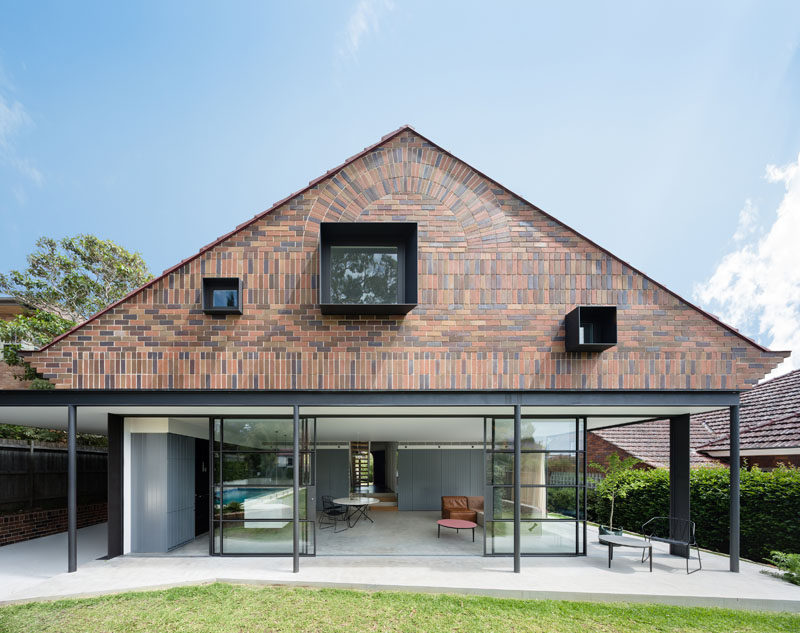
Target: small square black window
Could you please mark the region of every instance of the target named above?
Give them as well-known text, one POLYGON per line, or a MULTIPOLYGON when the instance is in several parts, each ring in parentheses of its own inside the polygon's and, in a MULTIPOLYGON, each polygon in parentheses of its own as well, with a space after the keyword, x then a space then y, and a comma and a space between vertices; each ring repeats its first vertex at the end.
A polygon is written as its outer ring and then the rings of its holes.
POLYGON ((579 306, 566 315, 565 323, 565 349, 569 352, 593 352, 605 350, 617 344, 617 333, 616 306, 579 306))
POLYGON ((406 314, 417 305, 417 223, 373 222, 341 223, 322 223, 320 234, 320 306, 323 314, 406 314))
POLYGON ((240 278, 203 278, 203 310, 208 314, 242 314, 242 284, 240 278))

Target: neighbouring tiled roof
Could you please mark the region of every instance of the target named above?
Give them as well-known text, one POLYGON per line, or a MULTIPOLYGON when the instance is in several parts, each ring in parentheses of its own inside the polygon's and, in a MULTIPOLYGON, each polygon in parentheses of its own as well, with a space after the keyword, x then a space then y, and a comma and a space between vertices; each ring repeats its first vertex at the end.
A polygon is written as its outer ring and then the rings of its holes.
MULTIPOLYGON (((777 420, 793 413, 800 411, 800 370, 796 370, 786 374, 764 382, 749 390, 742 393, 740 399, 740 426, 743 434, 747 428, 759 426, 767 422, 777 420)), ((729 409, 724 409, 701 414, 696 414, 692 417, 703 422, 716 437, 727 436, 729 423, 729 409)))
MULTIPOLYGON (((742 394, 740 400, 740 449, 789 448, 800 447, 800 369, 767 381, 742 394)), ((669 421, 663 420, 593 431, 597 435, 650 465, 656 467, 669 466, 669 421)), ((692 466, 707 463, 717 463, 715 459, 707 455, 702 451, 717 450, 727 450, 729 446, 729 408, 691 416, 690 445, 692 449, 690 458, 692 466)))
MULTIPOLYGON (((794 448, 800 447, 800 411, 775 420, 771 420, 760 425, 740 430, 740 446, 744 449, 771 449, 794 448)), ((707 443, 701 450, 728 450, 730 447, 729 436, 707 443)))
MULTIPOLYGON (((669 466, 669 420, 658 420, 612 428, 596 430, 592 432, 642 461, 646 464, 656 468, 669 466)), ((703 424, 695 421, 693 416, 691 420, 690 435, 690 466, 718 463, 715 459, 697 452, 696 448, 711 441, 714 437, 703 424)))

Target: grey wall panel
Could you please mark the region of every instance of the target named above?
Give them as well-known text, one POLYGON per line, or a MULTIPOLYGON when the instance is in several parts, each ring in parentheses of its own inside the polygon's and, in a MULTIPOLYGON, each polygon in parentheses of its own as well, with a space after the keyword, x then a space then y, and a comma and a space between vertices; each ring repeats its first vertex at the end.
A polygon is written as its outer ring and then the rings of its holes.
POLYGON ((316 473, 317 477, 316 484, 317 510, 322 510, 322 495, 329 495, 335 498, 349 495, 349 449, 324 449, 316 451, 316 473))
POLYGON ((397 484, 398 511, 409 511, 413 509, 413 458, 414 450, 399 450, 397 454, 398 463, 397 468, 399 474, 397 484))
POLYGON ((414 449, 413 466, 413 483, 412 498, 413 510, 437 510, 441 508, 442 485, 442 450, 414 449))
POLYGON ((167 548, 170 549, 194 539, 194 498, 195 464, 194 438, 170 433, 167 437, 167 548))
POLYGON ((483 450, 479 449, 477 450, 469 450, 471 463, 470 472, 470 495, 478 496, 484 494, 484 482, 485 476, 484 457, 483 450))
POLYGON ((441 457, 441 470, 442 474, 441 495, 463 495, 467 496, 472 494, 471 478, 471 451, 454 449, 444 449, 440 451, 441 457))
POLYGON ((167 440, 166 434, 148 433, 131 433, 131 513, 132 523, 131 546, 133 552, 153 553, 167 551, 167 440))

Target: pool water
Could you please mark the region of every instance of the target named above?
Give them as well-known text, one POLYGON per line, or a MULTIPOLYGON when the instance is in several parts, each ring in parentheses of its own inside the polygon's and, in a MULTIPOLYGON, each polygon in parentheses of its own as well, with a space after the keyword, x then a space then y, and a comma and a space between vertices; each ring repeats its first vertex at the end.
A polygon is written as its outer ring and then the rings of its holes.
MULTIPOLYGON (((232 489, 224 489, 224 503, 227 504, 233 502, 243 503, 247 499, 265 496, 282 490, 282 488, 265 488, 259 489, 236 488, 232 489)), ((219 505, 219 498, 218 495, 215 499, 215 503, 219 505)))

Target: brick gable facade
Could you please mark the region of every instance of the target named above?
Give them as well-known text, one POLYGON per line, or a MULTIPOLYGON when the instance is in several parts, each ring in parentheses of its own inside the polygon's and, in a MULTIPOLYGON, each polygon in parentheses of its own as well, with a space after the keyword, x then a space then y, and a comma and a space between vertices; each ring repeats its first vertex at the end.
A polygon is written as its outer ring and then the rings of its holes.
POLYGON ((354 390, 509 389, 742 389, 753 385, 782 360, 786 354, 764 350, 691 306, 592 243, 476 171, 409 128, 402 129, 232 233, 32 357, 30 362, 60 389, 317 389, 354 390), (318 308, 319 222, 368 221, 418 221, 419 305, 406 316, 324 317, 318 308), (564 316, 577 304, 618 305, 618 345, 602 353, 567 353, 564 349, 564 316), (203 276, 237 276, 243 280, 244 314, 212 317, 202 313, 200 291, 203 276))

